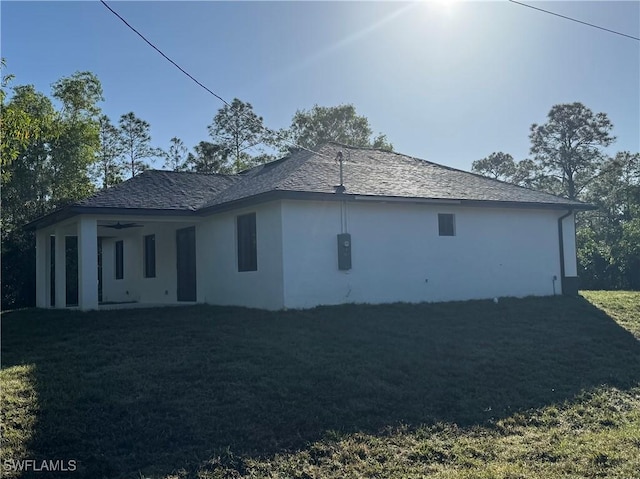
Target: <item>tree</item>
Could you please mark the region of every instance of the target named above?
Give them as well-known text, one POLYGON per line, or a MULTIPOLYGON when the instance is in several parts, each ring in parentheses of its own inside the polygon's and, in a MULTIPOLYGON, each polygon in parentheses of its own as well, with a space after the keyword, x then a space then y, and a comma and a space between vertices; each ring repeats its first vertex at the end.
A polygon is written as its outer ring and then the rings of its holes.
POLYGON ((640 204, 636 204, 633 208, 633 218, 623 224, 622 238, 620 244, 622 264, 622 275, 625 281, 621 288, 636 290, 640 290, 640 204))
POLYGON ((62 114, 71 119, 78 119, 79 117, 90 118, 95 118, 100 114, 100 109, 97 105, 97 103, 104 100, 103 95, 102 87, 100 82, 96 75, 91 72, 86 71, 75 73, 69 77, 64 77, 53 84, 53 96, 62 102, 62 114))
POLYGON ((579 102, 569 104, 561 104, 553 106, 548 115, 547 123, 541 125, 533 124, 530 130, 531 152, 545 174, 558 180, 562 186, 561 193, 570 199, 577 199, 586 186, 596 177, 604 157, 602 149, 610 145, 616 138, 610 135, 613 126, 604 112, 595 114, 579 102))
POLYGON ((14 88, 14 96, 8 103, 4 103, 7 96, 6 89, 13 80, 15 75, 3 73, 6 68, 6 61, 3 57, 0 61, 2 72, 0 88, 0 108, 1 112, 0 125, 2 133, 0 137, 0 158, 2 169, 2 182, 7 183, 11 174, 10 165, 31 142, 38 139, 50 130, 54 119, 53 108, 48 99, 42 95, 37 94, 32 86, 17 87, 22 93, 17 95, 14 88), (34 113, 43 112, 43 103, 49 102, 47 114, 39 115, 34 113), (35 100, 34 104, 29 100, 35 100))
POLYGON ((11 200, 4 202, 5 211, 11 210, 14 198, 17 209, 16 214, 20 214, 28 222, 33 214, 43 214, 44 210, 57 208, 90 194, 93 190, 88 171, 98 145, 98 124, 94 116, 99 109, 95 103, 101 98, 99 82, 91 73, 83 72, 61 79, 53 85, 53 95, 61 104, 61 111, 56 111, 50 99, 30 85, 17 86, 13 90, 13 95, 2 112, 3 126, 6 112, 11 112, 13 118, 23 118, 25 129, 17 132, 22 138, 16 142, 12 136, 16 131, 9 131, 6 140, 7 149, 12 151, 11 162, 5 165, 5 172, 3 197, 8 200, 11 191, 11 200), (84 81, 91 82, 91 87, 82 87, 84 81), (74 88, 62 87, 73 83, 74 88), (29 205, 34 205, 33 211, 29 205))
POLYGON ((99 146, 96 152, 96 165, 97 174, 104 189, 119 183, 123 180, 122 174, 123 170, 120 158, 124 151, 123 143, 120 130, 112 124, 110 120, 105 114, 99 117, 99 146))
POLYGON ((187 169, 187 162, 186 164, 188 148, 184 144, 182 140, 174 136, 170 141, 170 146, 168 151, 164 153, 165 158, 164 167, 173 171, 183 171, 187 169))
POLYGON ((0 101, 4 102, 6 95, 5 89, 8 85, 16 76, 12 74, 5 74, 6 66, 6 60, 3 56, 0 60, 0 69, 1 73, 0 84, 0 101))
POLYGON ((517 185, 542 191, 553 192, 559 191, 560 186, 558 182, 553 178, 548 177, 541 172, 539 167, 532 159, 524 159, 515 163, 515 170, 509 181, 510 182, 517 185))
POLYGON ((480 160, 477 160, 472 163, 472 171, 487 177, 504 181, 511 182, 516 172, 516 165, 512 156, 509 154, 501 152, 495 152, 480 160))
POLYGON ((53 174, 49 167, 50 145, 58 134, 59 126, 59 119, 50 99, 35 90, 33 85, 15 86, 13 95, 6 108, 2 110, 3 121, 7 111, 12 110, 28 119, 29 123, 39 125, 38 135, 27 136, 24 141, 15 144, 16 151, 12 162, 6 165, 3 172, 5 176, 2 187, 2 223, 3 245, 7 235, 17 230, 25 223, 47 211, 46 204, 49 198, 55 193, 52 182, 53 174))
POLYGON ((97 103, 103 100, 101 83, 92 72, 77 72, 69 77, 64 77, 52 85, 52 96, 61 103, 58 134, 50 144, 50 162, 56 188, 54 198, 58 197, 58 203, 50 206, 60 207, 66 204, 87 196, 93 192, 94 187, 90 180, 89 169, 95 161, 95 152, 99 147, 99 117, 100 109, 97 103))
POLYGON ((597 289, 640 289, 640 189, 640 153, 619 152, 616 156, 605 161, 599 173, 585 190, 583 199, 598 206, 598 210, 582 214, 578 222, 577 240, 580 271, 585 287, 597 289))
POLYGON ((224 147, 210 142, 202 141, 194 147, 194 154, 189 153, 186 161, 186 165, 189 170, 201 173, 229 173, 230 169, 228 162, 228 150, 224 147))
POLYGON ((542 173, 538 165, 532 159, 526 159, 516 162, 510 154, 499 152, 495 152, 487 157, 472 163, 472 171, 481 175, 520 186, 553 193, 557 193, 559 189, 557 182, 554 178, 549 177, 542 173))
MULTIPOLYGON (((314 149, 324 143, 332 141, 359 147, 365 147, 373 145, 370 140, 372 130, 366 117, 357 115, 355 108, 351 103, 334 107, 322 107, 315 105, 309 110, 298 110, 293 117, 289 133, 292 142, 305 148, 314 149)), ((387 141, 385 135, 379 135, 376 139, 380 145, 387 141)))
POLYGON ((247 152, 251 149, 257 149, 261 155, 264 149, 260 146, 271 143, 271 132, 264 127, 262 118, 255 113, 251 104, 235 98, 231 104, 220 109, 214 118, 212 124, 207 127, 214 144, 225 150, 225 155, 231 163, 230 168, 236 172, 258 164, 254 156, 247 152))
POLYGON ((158 150, 150 145, 151 139, 149 123, 135 116, 134 112, 130 112, 122 115, 119 121, 119 128, 123 143, 123 153, 126 164, 132 178, 148 168, 150 166, 143 160, 155 157, 160 154, 158 150))
POLYGON ((393 144, 389 142, 385 134, 380 133, 373 139, 372 146, 373 148, 382 150, 387 151, 393 151, 393 144))
POLYGON ((3 128, 2 153, 9 152, 10 156, 7 162, 3 157, 2 248, 2 306, 6 308, 33 304, 35 287, 33 270, 35 262, 34 235, 22 229, 26 223, 55 209, 87 196, 94 190, 88 174, 99 144, 97 114, 99 110, 97 103, 101 98, 101 88, 97 78, 85 71, 60 80, 53 85, 53 97, 60 101, 61 108, 57 111, 50 98, 35 90, 32 85, 24 85, 13 88, 13 94, 5 106, 3 94, 2 122, 3 128))
POLYGON ((633 154, 626 151, 617 153, 615 157, 607 159, 603 164, 599 174, 589 186, 585 192, 584 199, 598 205, 601 212, 605 212, 607 217, 613 219, 621 221, 627 221, 632 219, 632 208, 640 203, 640 153, 633 154))

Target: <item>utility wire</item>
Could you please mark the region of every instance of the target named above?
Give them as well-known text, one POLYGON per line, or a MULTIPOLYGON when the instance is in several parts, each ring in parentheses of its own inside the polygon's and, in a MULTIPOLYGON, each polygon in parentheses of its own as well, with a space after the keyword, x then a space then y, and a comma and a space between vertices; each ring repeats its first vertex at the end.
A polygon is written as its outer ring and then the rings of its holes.
POLYGON ((608 32, 635 40, 640 42, 640 38, 620 32, 603 27, 567 16, 563 15, 530 5, 513 0, 507 0, 511 3, 523 6, 529 8, 552 15, 568 20, 588 26, 608 32))
POLYGON ((120 15, 114 10, 103 0, 101 0, 101 3, 142 39, 168 61, 172 64, 188 77, 201 87, 211 94, 224 103, 228 106, 232 106, 228 102, 211 90, 204 85, 191 75, 165 54, 136 29, 131 25, 120 15))
MULTIPOLYGON (((229 107, 232 108, 232 105, 219 95, 204 85, 169 57, 142 34, 107 4, 104 0, 100 0, 101 3, 130 29, 135 33, 146 43, 184 74, 202 88, 229 107)), ((285 138, 279 137, 282 141, 294 147, 317 155, 323 157, 329 158, 329 157, 318 152, 295 143, 285 138)), ((276 131, 268 128, 262 124, 258 125, 268 133, 273 135, 280 136, 276 131)), ((241 111, 240 114, 251 121, 255 122, 256 119, 250 117, 241 111)))

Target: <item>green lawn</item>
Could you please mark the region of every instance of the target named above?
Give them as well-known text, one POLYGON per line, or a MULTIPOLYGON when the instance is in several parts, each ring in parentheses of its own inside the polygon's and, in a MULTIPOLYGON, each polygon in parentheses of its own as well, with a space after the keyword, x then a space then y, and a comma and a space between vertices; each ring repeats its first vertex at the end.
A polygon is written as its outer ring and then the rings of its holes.
POLYGON ((7 460, 26 459, 77 460, 75 473, 23 473, 21 477, 118 478, 237 478, 241 477, 300 478, 382 477, 485 478, 638 478, 640 469, 640 293, 584 292, 584 298, 535 298, 438 304, 324 307, 306 311, 268 312, 238 308, 198 307, 85 313, 27 310, 2 314, 2 456, 3 478, 20 476, 6 469, 7 460))

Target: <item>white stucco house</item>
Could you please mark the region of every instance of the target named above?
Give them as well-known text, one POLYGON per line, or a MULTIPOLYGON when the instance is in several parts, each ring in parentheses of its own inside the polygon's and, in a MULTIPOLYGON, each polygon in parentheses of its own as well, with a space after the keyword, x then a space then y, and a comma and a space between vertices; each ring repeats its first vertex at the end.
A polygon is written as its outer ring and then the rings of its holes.
POLYGON ((316 153, 304 151, 235 175, 210 175, 152 170, 32 222, 29 227, 36 230, 37 307, 96 309, 104 303, 167 304, 202 303, 271 309, 300 308, 346 303, 424 302, 535 295, 576 294, 577 285, 574 215, 577 211, 591 209, 590 205, 530 190, 397 153, 327 143, 316 153), (66 266, 65 247, 66 237, 78 237, 78 304, 66 305, 66 266))

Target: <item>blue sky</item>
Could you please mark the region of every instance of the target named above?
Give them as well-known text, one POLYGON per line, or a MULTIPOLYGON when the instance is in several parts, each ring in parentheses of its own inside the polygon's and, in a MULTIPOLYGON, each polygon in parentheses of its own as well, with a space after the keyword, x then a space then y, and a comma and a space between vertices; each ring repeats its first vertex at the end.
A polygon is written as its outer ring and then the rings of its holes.
MULTIPOLYGON (((640 43, 503 1, 489 2, 114 2, 109 4, 181 66, 229 102, 234 96, 250 103, 270 128, 288 127, 295 110, 352 102, 359 113, 366 116, 375 132, 385 132, 397 151, 468 170, 472 162, 496 151, 509 152, 518 160, 528 157, 530 124, 543 122, 553 104, 580 101, 595 112, 608 113, 618 140, 609 151, 640 151, 640 43)), ((178 136, 190 147, 208 138, 207 127, 222 103, 189 80, 140 39, 98 2, 1 2, 1 52, 17 84, 33 84, 48 95, 52 82, 76 71, 92 70, 100 78, 104 91, 103 111, 116 123, 120 115, 131 111, 150 123, 154 146, 167 148, 171 137, 178 136)), ((537 2, 532 5, 640 37, 640 2, 602 2, 537 2)))

